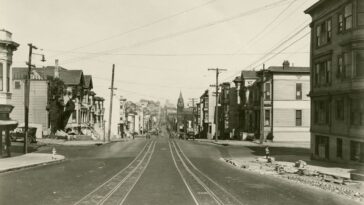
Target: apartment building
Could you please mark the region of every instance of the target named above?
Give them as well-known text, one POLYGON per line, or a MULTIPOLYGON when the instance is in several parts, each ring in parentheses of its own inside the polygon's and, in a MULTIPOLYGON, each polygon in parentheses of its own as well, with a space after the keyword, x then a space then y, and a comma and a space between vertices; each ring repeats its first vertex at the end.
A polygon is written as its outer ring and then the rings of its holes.
POLYGON ((310 53, 311 75, 311 90, 310 94, 311 100, 311 154, 313 158, 338 162, 353 163, 364 162, 364 0, 320 0, 304 12, 312 17, 311 28, 311 49, 310 53))

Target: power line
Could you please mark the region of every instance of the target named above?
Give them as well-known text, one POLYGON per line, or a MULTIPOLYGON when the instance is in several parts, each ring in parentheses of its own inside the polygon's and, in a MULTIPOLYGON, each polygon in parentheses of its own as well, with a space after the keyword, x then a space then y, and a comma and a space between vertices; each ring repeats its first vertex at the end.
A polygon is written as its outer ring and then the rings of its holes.
MULTIPOLYGON (((210 0, 194 7, 189 8, 187 9, 173 14, 156 20, 138 27, 133 28, 128 30, 121 33, 116 34, 109 37, 105 38, 95 41, 92 42, 66 51, 61 52, 63 53, 68 53, 72 51, 77 50, 88 47, 92 45, 100 43, 106 41, 123 36, 130 33, 135 32, 154 25, 171 19, 184 14, 203 7, 216 1, 218 0, 210 0)), ((51 56, 51 57, 58 56, 60 55, 53 55, 55 56, 51 56)))
MULTIPOLYGON (((262 11, 274 8, 283 4, 291 0, 281 0, 276 2, 244 12, 238 14, 227 18, 225 18, 212 22, 188 29, 165 35, 154 38, 148 40, 142 41, 132 44, 128 46, 124 46, 104 51, 101 53, 107 53, 111 52, 125 48, 131 48, 135 47, 142 46, 156 42, 168 39, 182 35, 196 31, 214 26, 220 24, 250 15, 252 15, 262 11)), ((70 61, 66 61, 66 63, 72 63, 76 62, 80 60, 84 60, 90 58, 90 56, 83 56, 85 57, 81 58, 70 59, 70 61)), ((98 57, 101 55, 97 56, 98 57)))
MULTIPOLYGON (((277 46, 275 46, 268 52, 266 53, 271 53, 275 51, 281 47, 286 43, 290 41, 292 39, 298 35, 308 27, 308 25, 306 25, 304 26, 294 33, 287 38, 285 36, 283 39, 277 46)), ((269 54, 267 54, 265 55, 254 61, 254 62, 244 68, 250 68, 254 66, 259 63, 260 65, 261 61, 262 61, 269 56, 271 55, 269 54)), ((276 54, 273 55, 276 56, 280 53, 294 44, 294 43, 292 44, 291 44, 283 50, 282 50, 276 54)), ((240 73, 241 71, 237 72, 239 73, 234 73, 234 74, 225 79, 224 80, 224 81, 240 73)), ((295 41, 295 44, 297 42, 299 41, 295 41)))
MULTIPOLYGON (((256 42, 255 41, 261 37, 262 37, 262 36, 266 30, 272 26, 284 13, 286 11, 298 0, 293 0, 290 4, 286 5, 288 6, 284 8, 282 12, 279 12, 277 16, 270 22, 259 32, 258 31, 258 35, 255 35, 252 39, 248 41, 248 46, 249 46, 256 42)), ((235 53, 239 53, 243 48, 240 48, 242 49, 240 49, 235 53)))
MULTIPOLYGON (((301 37, 297 39, 287 46, 281 50, 281 51, 285 50, 296 43, 304 38, 305 37, 307 36, 312 32, 310 31, 301 37)), ((278 55, 276 54, 272 56, 267 59, 265 59, 265 63, 266 62, 270 60, 276 56, 278 55)))
MULTIPOLYGON (((130 85, 130 84, 134 85, 147 86, 152 86, 159 87, 167 89, 173 88, 174 89, 178 88, 191 89, 203 89, 203 87, 191 87, 173 86, 165 84, 159 84, 145 83, 135 82, 122 80, 116 80, 115 83, 123 84, 127 84, 130 85)), ((93 77, 93 78, 106 81, 110 82, 110 79, 97 77, 93 77)))
MULTIPOLYGON (((190 57, 201 56, 239 56, 243 55, 250 56, 266 54, 275 54, 274 52, 270 53, 262 52, 254 52, 234 53, 111 53, 91 52, 72 52, 70 53, 79 54, 98 55, 102 55, 123 56, 131 56, 152 57, 177 57, 182 56, 180 57, 185 57, 192 56, 190 57)), ((307 52, 286 52, 283 54, 290 54, 305 53, 309 53, 307 52)), ((58 50, 58 51, 63 52, 63 51, 58 50)))

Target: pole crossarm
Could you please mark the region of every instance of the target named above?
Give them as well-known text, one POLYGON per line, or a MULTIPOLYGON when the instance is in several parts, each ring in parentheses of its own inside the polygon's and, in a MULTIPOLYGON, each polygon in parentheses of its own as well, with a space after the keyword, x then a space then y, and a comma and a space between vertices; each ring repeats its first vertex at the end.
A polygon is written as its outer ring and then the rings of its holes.
POLYGON ((216 88, 215 95, 216 99, 215 112, 215 141, 218 141, 218 128, 219 120, 218 115, 218 101, 219 85, 218 81, 219 75, 222 71, 227 71, 227 69, 217 68, 208 68, 208 71, 215 71, 216 73, 216 84, 214 86, 210 86, 216 88))

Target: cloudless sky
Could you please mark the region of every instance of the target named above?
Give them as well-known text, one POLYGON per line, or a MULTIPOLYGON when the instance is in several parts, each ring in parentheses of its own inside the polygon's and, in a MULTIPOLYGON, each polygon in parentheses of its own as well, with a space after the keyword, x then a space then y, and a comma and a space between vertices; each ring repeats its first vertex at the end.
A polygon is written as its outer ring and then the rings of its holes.
MULTIPOLYGON (((166 99, 175 104, 181 90, 185 99, 200 97, 202 93, 209 85, 214 83, 214 73, 206 69, 218 67, 229 70, 221 74, 221 81, 230 81, 243 70, 252 69, 247 67, 283 40, 310 22, 310 17, 302 12, 318 0, 289 0, 268 9, 260 9, 247 15, 235 16, 281 0, 160 0, 57 0, 0 0, 0 27, 13 32, 13 40, 21 44, 13 57, 13 66, 25 66, 28 53, 28 43, 34 43, 45 55, 48 62, 42 63, 36 55, 32 58, 37 66, 54 65, 54 60, 59 59, 60 65, 68 69, 83 69, 85 74, 91 74, 93 78, 95 92, 108 100, 112 65, 116 64, 115 83, 117 98, 121 95, 131 100, 148 99, 158 100, 163 103, 166 99), (222 20, 236 16, 228 21, 222 20)), ((309 66, 309 34, 269 61, 258 61, 256 69, 260 69, 263 62, 266 66, 281 65, 284 60, 288 60, 296 66, 309 66)), ((308 27, 296 37, 282 46, 283 48, 310 31, 308 27)))

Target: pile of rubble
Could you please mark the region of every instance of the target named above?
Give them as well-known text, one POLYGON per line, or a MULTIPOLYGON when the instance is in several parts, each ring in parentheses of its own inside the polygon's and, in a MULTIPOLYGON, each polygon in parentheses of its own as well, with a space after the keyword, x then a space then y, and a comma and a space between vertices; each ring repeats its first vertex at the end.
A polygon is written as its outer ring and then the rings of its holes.
POLYGON ((343 177, 336 176, 321 172, 307 165, 306 161, 300 160, 294 163, 288 162, 276 161, 273 157, 267 158, 256 158, 258 159, 248 161, 232 159, 223 159, 228 163, 234 166, 261 174, 266 175, 270 175, 294 181, 299 183, 308 185, 312 186, 328 191, 336 193, 354 200, 360 201, 364 201, 364 195, 363 190, 360 183, 351 180, 347 178, 343 177))

